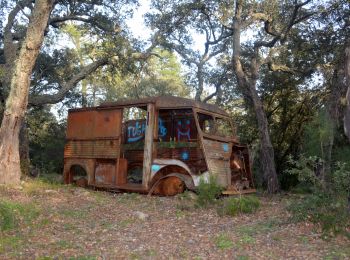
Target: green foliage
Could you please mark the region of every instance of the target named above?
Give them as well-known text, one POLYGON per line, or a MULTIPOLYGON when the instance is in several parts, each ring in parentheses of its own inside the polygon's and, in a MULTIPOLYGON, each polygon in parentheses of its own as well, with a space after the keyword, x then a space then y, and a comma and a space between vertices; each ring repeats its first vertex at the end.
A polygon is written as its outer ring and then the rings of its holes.
POLYGON ((288 158, 289 165, 290 163, 291 168, 287 169, 286 172, 287 174, 296 176, 301 184, 306 184, 311 188, 315 186, 320 187, 321 183, 321 181, 319 177, 315 175, 315 168, 319 168, 320 165, 321 167, 323 162, 319 157, 315 156, 306 157, 304 156, 300 156, 299 160, 294 160, 290 155, 288 158))
POLYGON ((287 170, 289 174, 297 175, 298 179, 301 183, 310 187, 311 193, 305 195, 300 199, 294 201, 287 207, 293 214, 293 218, 296 220, 308 220, 318 225, 322 228, 324 235, 332 235, 340 233, 344 233, 350 235, 346 230, 350 227, 350 216, 348 199, 350 196, 350 171, 346 169, 346 164, 337 162, 332 172, 326 175, 318 173, 317 169, 320 162, 323 163, 316 157, 312 157, 306 158, 302 155, 298 161, 294 161, 289 159, 294 168, 287 170))
POLYGON ((65 137, 65 131, 66 127, 65 123, 59 123, 53 114, 46 108, 44 109, 34 109, 30 111, 27 117, 27 121, 29 130, 29 141, 30 149, 29 151, 32 165, 40 169, 41 173, 62 173, 63 165, 63 156, 65 137))
POLYGON ((23 204, 6 200, 0 200, 0 231, 4 231, 11 230, 17 227, 20 222, 22 221, 28 224, 35 218, 38 216, 39 212, 37 208, 30 204, 23 204))
POLYGON ((342 197, 338 197, 338 198, 331 196, 328 194, 316 193, 318 194, 309 194, 298 200, 293 201, 287 208, 293 213, 293 218, 298 221, 303 221, 308 220, 316 224, 320 225, 325 236, 330 235, 341 233, 346 233, 346 229, 350 227, 349 218, 350 218, 348 210, 348 202, 346 198, 342 197))
POLYGON ((310 156, 316 156, 324 159, 324 148, 329 145, 334 134, 334 129, 333 124, 326 111, 323 109, 318 112, 310 123, 305 126, 304 153, 310 156))
POLYGON ((236 216, 234 215, 248 213, 253 213, 257 211, 260 206, 260 202, 258 198, 254 196, 248 195, 246 196, 232 197, 225 200, 221 203, 223 204, 218 207, 218 214, 222 216, 225 215, 236 216))
POLYGON ((233 247, 233 243, 229 236, 226 234, 219 234, 215 239, 215 244, 218 248, 222 250, 229 249, 233 247))
POLYGON ((209 182, 205 182, 204 179, 201 179, 196 191, 198 196, 197 197, 196 205, 199 207, 207 207, 214 204, 219 196, 220 196, 223 189, 222 187, 218 185, 215 176, 211 175, 209 179, 209 182))

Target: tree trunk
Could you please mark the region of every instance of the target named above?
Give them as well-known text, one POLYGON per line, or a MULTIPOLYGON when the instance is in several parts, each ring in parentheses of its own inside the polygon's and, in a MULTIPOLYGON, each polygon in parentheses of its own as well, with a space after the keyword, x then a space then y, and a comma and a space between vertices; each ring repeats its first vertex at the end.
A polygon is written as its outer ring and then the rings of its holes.
POLYGON ((82 80, 82 103, 81 101, 82 107, 87 107, 87 82, 84 78, 84 80, 82 80))
POLYGON ((0 130, 0 184, 19 184, 21 172, 20 168, 19 147, 19 133, 24 115, 27 107, 31 73, 40 50, 43 41, 45 28, 47 27, 47 22, 53 6, 53 0, 37 0, 27 29, 26 38, 22 45, 20 52, 15 64, 10 86, 10 92, 6 102, 6 106, 0 130))
POLYGON ((30 174, 30 166, 29 147, 29 136, 27 125, 24 119, 21 125, 21 127, 19 137, 19 151, 20 161, 21 171, 23 175, 25 175, 29 176, 30 174))
POLYGON ((274 156, 274 150, 270 138, 268 123, 265 111, 264 110, 262 102, 259 97, 256 90, 255 81, 254 83, 250 83, 249 88, 249 95, 252 100, 254 110, 256 115, 258 128, 259 132, 260 146, 260 155, 261 167, 263 171, 263 176, 267 186, 268 193, 276 193, 279 189, 279 184, 276 171, 274 156))
POLYGON ((345 52, 345 64, 344 68, 345 80, 347 87, 346 101, 347 103, 344 119, 344 129, 345 133, 349 140, 350 142, 350 41, 348 41, 346 45, 345 52))
POLYGON ((238 85, 243 95, 247 105, 252 104, 254 110, 256 115, 259 132, 260 146, 260 151, 261 155, 260 158, 264 181, 266 181, 268 193, 276 193, 279 189, 279 185, 275 165, 274 154, 274 150, 270 139, 268 123, 265 111, 264 112, 263 104, 258 95, 256 89, 256 85, 259 69, 257 62, 257 57, 258 53, 256 53, 254 58, 251 59, 251 72, 247 73, 244 70, 240 58, 241 47, 240 46, 241 20, 242 1, 236 1, 235 17, 233 23, 233 45, 232 66, 236 76, 238 85))
POLYGON ((195 96, 195 100, 197 101, 201 101, 201 96, 203 92, 204 85, 203 70, 203 64, 201 63, 197 65, 197 73, 198 84, 195 96))

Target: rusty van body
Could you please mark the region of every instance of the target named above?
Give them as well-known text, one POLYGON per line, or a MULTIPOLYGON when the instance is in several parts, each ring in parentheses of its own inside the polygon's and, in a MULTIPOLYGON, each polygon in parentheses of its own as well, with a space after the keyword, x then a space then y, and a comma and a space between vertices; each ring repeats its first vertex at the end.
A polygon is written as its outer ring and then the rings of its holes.
POLYGON ((208 182, 210 174, 214 176, 217 183, 225 188, 224 194, 234 194, 255 192, 254 188, 247 147, 238 143, 235 134, 233 125, 227 113, 216 106, 178 97, 156 97, 150 98, 105 103, 97 107, 76 109, 69 110, 68 122, 64 155, 64 183, 83 183, 87 186, 99 187, 108 189, 167 195, 174 195, 186 189, 195 190, 201 179, 208 182))

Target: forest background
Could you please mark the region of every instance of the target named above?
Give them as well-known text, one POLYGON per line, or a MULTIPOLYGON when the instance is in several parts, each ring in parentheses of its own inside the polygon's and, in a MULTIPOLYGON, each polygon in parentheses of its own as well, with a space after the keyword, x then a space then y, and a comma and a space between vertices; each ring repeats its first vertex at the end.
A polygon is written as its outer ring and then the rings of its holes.
POLYGON ((299 172, 293 175, 293 169, 309 169, 322 182, 332 178, 334 171, 349 172, 350 147, 347 135, 349 95, 346 95, 349 85, 349 2, 345 0, 329 1, 268 0, 264 1, 151 1, 143 19, 150 32, 149 39, 137 39, 127 24, 140 4, 135 0, 112 1, 104 0, 82 1, 22 1, 1 1, 0 15, 4 18, 0 22, 0 112, 2 123, 0 134, 1 148, 1 183, 7 183, 19 181, 19 173, 26 175, 33 173, 63 173, 63 152, 66 124, 65 112, 68 108, 95 106, 105 101, 163 95, 190 96, 199 101, 217 104, 231 114, 237 128, 240 141, 249 145, 251 150, 256 184, 271 193, 284 189, 288 190, 300 184, 299 172), (22 60, 31 61, 24 70, 22 60), (23 70, 31 80, 26 82, 23 70), (25 56, 26 51, 34 51, 30 56, 25 56))

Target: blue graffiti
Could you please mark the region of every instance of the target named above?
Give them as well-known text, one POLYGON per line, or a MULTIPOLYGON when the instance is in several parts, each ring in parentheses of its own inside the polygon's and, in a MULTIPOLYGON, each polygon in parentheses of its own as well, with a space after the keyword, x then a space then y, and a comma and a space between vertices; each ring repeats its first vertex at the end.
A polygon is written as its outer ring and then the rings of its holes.
POLYGON ((229 151, 229 147, 228 144, 224 143, 226 144, 222 144, 222 147, 225 152, 228 152, 229 151))
POLYGON ((183 125, 181 120, 177 122, 177 127, 176 132, 177 130, 177 138, 179 142, 180 140, 180 138, 184 136, 189 140, 191 139, 190 134, 190 120, 186 120, 184 125, 183 125))
POLYGON ((164 125, 164 122, 159 116, 158 121, 158 136, 161 137, 165 137, 167 133, 167 129, 164 125))
POLYGON ((151 170, 154 172, 159 171, 161 167, 160 166, 160 165, 153 164, 151 167, 151 170))
POLYGON ((127 141, 130 142, 135 142, 142 139, 143 138, 145 134, 146 126, 145 121, 140 122, 136 120, 135 125, 130 125, 128 126, 127 141))
POLYGON ((183 151, 181 154, 181 155, 182 160, 186 160, 185 161, 189 159, 189 152, 187 151, 183 151))

